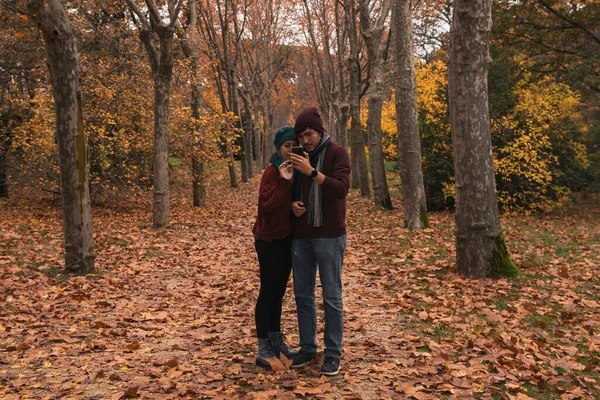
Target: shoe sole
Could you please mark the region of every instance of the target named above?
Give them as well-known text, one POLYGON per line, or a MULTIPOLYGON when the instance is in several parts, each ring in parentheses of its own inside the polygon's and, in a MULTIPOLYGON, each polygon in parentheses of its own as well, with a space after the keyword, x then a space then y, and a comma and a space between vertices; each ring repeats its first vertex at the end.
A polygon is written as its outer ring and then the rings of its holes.
POLYGON ((336 371, 332 372, 320 372, 324 375, 329 376, 334 376, 338 374, 341 368, 338 368, 336 371))
POLYGON ((316 359, 312 359, 310 360, 304 362, 304 363, 296 365, 291 364, 290 368, 301 368, 313 362, 316 359))
POLYGON ((267 361, 260 359, 256 359, 256 363, 255 361, 256 366, 269 369, 271 368, 270 362, 269 364, 267 361))

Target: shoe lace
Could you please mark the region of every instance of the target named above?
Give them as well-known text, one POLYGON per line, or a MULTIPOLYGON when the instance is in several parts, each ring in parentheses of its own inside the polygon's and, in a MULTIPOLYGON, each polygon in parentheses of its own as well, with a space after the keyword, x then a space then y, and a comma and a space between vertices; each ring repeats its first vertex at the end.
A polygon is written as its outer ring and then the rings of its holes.
POLYGON ((281 333, 276 336, 277 345, 278 344, 280 348, 288 350, 289 348, 286 342, 286 339, 283 333, 281 333))
POLYGON ((275 352, 272 345, 269 344, 266 349, 266 352, 267 358, 271 358, 276 357, 275 352))
POLYGON ((265 358, 271 358, 275 357, 275 351, 270 341, 266 341, 265 344, 265 346, 263 350, 264 352, 265 358))

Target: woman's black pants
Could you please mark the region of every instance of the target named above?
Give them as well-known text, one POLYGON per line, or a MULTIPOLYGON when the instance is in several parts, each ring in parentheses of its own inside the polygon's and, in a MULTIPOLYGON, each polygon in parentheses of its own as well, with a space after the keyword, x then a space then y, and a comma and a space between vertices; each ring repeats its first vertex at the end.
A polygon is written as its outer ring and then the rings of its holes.
POLYGON ((260 268, 260 292, 256 303, 255 316, 256 329, 258 338, 268 338, 268 332, 280 332, 280 328, 282 308, 282 300, 285 293, 287 284, 291 271, 291 236, 270 242, 259 240, 255 240, 255 247, 258 257, 260 268))

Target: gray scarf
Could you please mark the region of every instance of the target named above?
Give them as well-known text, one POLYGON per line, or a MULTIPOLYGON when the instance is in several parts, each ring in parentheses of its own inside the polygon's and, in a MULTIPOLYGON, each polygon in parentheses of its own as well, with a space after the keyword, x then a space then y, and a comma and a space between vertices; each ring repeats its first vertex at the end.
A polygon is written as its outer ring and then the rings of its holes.
MULTIPOLYGON (((308 223, 315 227, 321 227, 323 218, 322 211, 322 193, 321 186, 317 182, 313 180, 310 191, 307 211, 308 223)), ((324 133, 321 138, 319 143, 314 151, 310 152, 309 156, 311 163, 318 172, 322 172, 326 149, 331 140, 330 136, 326 133, 324 133)))

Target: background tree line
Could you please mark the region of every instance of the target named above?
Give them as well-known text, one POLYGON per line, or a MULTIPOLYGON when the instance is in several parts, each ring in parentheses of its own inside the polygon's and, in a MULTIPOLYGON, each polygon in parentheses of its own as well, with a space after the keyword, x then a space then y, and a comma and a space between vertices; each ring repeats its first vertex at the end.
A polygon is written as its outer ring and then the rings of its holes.
MULTIPOLYGON (((56 85, 58 72, 53 73, 51 45, 60 46, 67 36, 75 45, 78 64, 68 71, 81 71, 72 98, 85 127, 87 150, 77 158, 78 136, 73 137, 73 161, 89 167, 89 203, 128 193, 154 191, 154 227, 169 225, 169 166, 188 166, 195 206, 203 205, 210 163, 219 158, 227 160, 232 187, 250 178, 266 165, 275 129, 291 122, 299 110, 317 102, 334 141, 349 147, 352 163, 352 185, 364 196, 373 196, 375 206, 391 208, 386 169, 396 165, 401 177, 407 228, 427 227, 427 212, 454 207, 457 192, 449 88, 451 48, 452 23, 475 26, 479 19, 493 18, 489 40, 490 65, 480 72, 486 75, 486 93, 497 196, 502 211, 549 211, 571 200, 573 192, 598 191, 600 127, 599 64, 599 1, 479 1, 481 16, 464 22, 456 16, 461 2, 382 0, 300 0, 134 1, 76 2, 5 0, 1 4, 0 69, 1 94, 0 157, 0 196, 7 197, 13 188, 44 190, 62 194, 65 214, 65 186, 59 184, 61 138, 56 85)), ((468 62, 488 62, 478 54, 468 62)), ((55 70, 66 68, 58 57, 55 70)))

